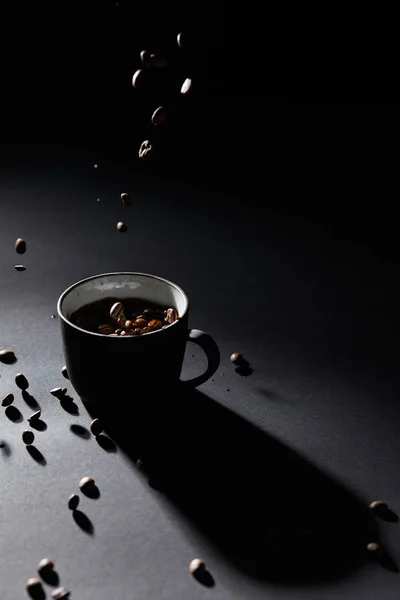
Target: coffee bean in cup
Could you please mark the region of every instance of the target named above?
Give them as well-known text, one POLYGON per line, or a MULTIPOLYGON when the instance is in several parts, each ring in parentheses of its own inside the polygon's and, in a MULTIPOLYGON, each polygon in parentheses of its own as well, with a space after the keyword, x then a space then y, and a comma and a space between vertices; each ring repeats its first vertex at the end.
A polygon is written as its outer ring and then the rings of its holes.
POLYGON ((71 323, 91 332, 109 336, 127 337, 141 335, 160 330, 173 324, 179 317, 177 309, 159 304, 140 298, 124 298, 108 297, 85 305, 73 312, 69 317, 71 323))

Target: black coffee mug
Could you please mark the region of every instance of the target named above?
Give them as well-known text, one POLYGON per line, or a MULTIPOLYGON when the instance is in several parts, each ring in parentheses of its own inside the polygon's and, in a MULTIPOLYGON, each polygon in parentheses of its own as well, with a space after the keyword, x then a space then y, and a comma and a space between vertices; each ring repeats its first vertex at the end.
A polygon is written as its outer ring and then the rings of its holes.
POLYGON ((83 402, 88 405, 104 405, 146 402, 150 394, 154 396, 179 382, 187 340, 192 341, 199 345, 207 355, 208 366, 204 374, 182 383, 192 387, 200 385, 212 376, 219 366, 220 356, 218 346, 210 336, 201 330, 188 328, 189 302, 185 292, 174 283, 154 275, 132 272, 117 272, 92 276, 73 284, 61 294, 57 306, 60 321, 64 355, 70 381, 83 402), (87 331, 70 322, 70 316, 82 306, 107 297, 140 298, 165 306, 176 307, 179 319, 166 328, 139 336, 112 337, 87 331))

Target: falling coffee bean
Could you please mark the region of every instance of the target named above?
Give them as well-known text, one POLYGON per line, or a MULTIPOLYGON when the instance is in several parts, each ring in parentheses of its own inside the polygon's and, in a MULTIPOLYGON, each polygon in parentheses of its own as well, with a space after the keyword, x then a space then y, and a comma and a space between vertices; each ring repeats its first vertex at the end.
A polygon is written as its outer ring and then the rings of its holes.
POLYGON ((98 418, 97 418, 93 420, 90 425, 90 429, 93 435, 96 436, 100 434, 103 430, 102 424, 98 418))
POLYGON ((93 478, 89 477, 85 477, 81 479, 79 483, 79 487, 84 493, 92 491, 95 485, 95 482, 93 478))
POLYGON ((204 572, 205 570, 205 564, 203 560, 198 558, 196 558, 191 561, 189 566, 189 570, 191 574, 199 574, 199 572, 204 572))
POLYGON ((125 315, 124 314, 120 314, 122 315, 118 318, 117 323, 120 328, 124 328, 127 320, 125 315))
POLYGON ((33 432, 28 430, 26 430, 22 432, 22 438, 23 442, 27 445, 31 445, 34 441, 35 437, 33 432))
POLYGON ((235 352, 230 355, 230 359, 232 363, 237 364, 241 362, 243 358, 241 354, 239 352, 235 352))
POLYGON ((37 571, 40 575, 41 574, 45 572, 50 571, 54 569, 54 562, 47 558, 45 558, 41 560, 37 566, 37 571))
POLYGON ((14 400, 14 395, 11 393, 7 393, 9 394, 6 394, 1 403, 4 407, 10 406, 12 404, 14 400))
POLYGON ((64 587, 61 587, 54 590, 51 595, 54 600, 63 600, 67 599, 70 595, 70 593, 68 589, 64 587))
POLYGON ((143 73, 144 73, 143 69, 138 69, 134 74, 132 78, 132 85, 134 88, 138 88, 142 81, 143 77, 143 73))
POLYGON ((80 500, 79 496, 77 494, 73 494, 69 497, 68 502, 68 508, 73 511, 76 510, 79 504, 80 500))
POLYGON ((41 582, 38 578, 31 578, 27 581, 26 586, 26 588, 29 594, 33 598, 38 597, 39 593, 43 595, 43 590, 41 582))
POLYGON ((26 243, 24 239, 20 238, 18 238, 15 243, 15 248, 17 253, 20 254, 24 254, 26 251, 26 243))
POLYGON ((151 121, 153 125, 158 126, 165 122, 166 118, 166 110, 164 106, 159 106, 154 112, 151 118, 151 121))
POLYGON ((107 335, 111 333, 114 333, 114 329, 111 325, 107 324, 100 324, 98 328, 100 333, 104 335, 107 335))
POLYGON ((12 350, 8 349, 4 349, 0 351, 0 362, 2 362, 6 364, 9 364, 15 362, 16 358, 14 353, 12 350))
POLYGON ((148 140, 144 140, 146 141, 143 141, 139 149, 139 150, 138 154, 140 159, 146 160, 150 159, 153 153, 153 148, 151 142, 148 140))
POLYGON ((378 500, 373 502, 372 502, 369 507, 372 511, 383 511, 388 509, 388 504, 382 501, 378 500))
POLYGON ((182 85, 181 89, 181 93, 182 95, 186 95, 191 91, 192 85, 192 80, 189 78, 187 78, 182 85))
POLYGON ((375 542, 374 542, 367 544, 367 550, 372 554, 381 554, 382 552, 382 548, 380 544, 375 542))
POLYGON ((61 370, 62 375, 66 378, 69 379, 67 367, 65 366, 63 366, 61 370))
POLYGON ((15 382, 17 386, 18 387, 22 390, 25 390, 29 387, 29 383, 25 376, 21 373, 18 373, 15 377, 15 382))
POLYGON ((125 232, 127 231, 127 227, 125 223, 123 222, 118 222, 117 225, 117 230, 120 232, 125 232))
POLYGON ((34 413, 27 419, 29 423, 34 423, 40 418, 41 414, 41 410, 39 410, 34 413))
POLYGON ((111 318, 116 319, 118 319, 123 313, 123 307, 121 303, 122 302, 117 302, 115 303, 114 303, 110 310, 110 314, 111 318))
POLYGON ((124 205, 124 206, 129 207, 131 206, 131 200, 128 194, 129 193, 122 193, 121 195, 121 199, 124 205))
POLYGON ((24 271, 26 270, 26 266, 24 265, 18 264, 20 265, 15 265, 15 270, 20 271, 18 272, 24 271))

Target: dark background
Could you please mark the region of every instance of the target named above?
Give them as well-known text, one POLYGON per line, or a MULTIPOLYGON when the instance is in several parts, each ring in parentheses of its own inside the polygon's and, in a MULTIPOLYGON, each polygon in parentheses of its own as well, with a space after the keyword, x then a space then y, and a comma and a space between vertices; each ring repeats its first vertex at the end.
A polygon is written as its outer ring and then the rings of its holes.
MULTIPOLYGON (((0 567, 5 599, 14 599, 45 554, 55 559, 62 582, 79 598, 251 598, 397 598, 398 576, 392 563, 370 563, 364 549, 368 540, 381 540, 395 564, 400 553, 398 525, 371 518, 367 504, 380 496, 399 512, 398 264, 395 179, 396 149, 389 151, 395 125, 394 104, 373 104, 373 94, 353 94, 360 62, 333 50, 329 61, 311 37, 300 19, 293 40, 288 33, 288 15, 269 7, 265 16, 255 3, 237 9, 222 3, 142 5, 121 1, 119 8, 112 3, 16 5, 1 8, 0 263, 2 282, 0 309, 0 347, 13 347, 19 362, 0 368, 0 392, 15 391, 16 422, 1 413, 2 544, 9 554, 0 567), (63 358, 57 319, 50 319, 62 290, 83 277, 114 270, 137 270, 161 275, 183 286, 191 301, 190 325, 204 328, 218 341, 222 364, 213 378, 192 394, 182 390, 166 397, 163 407, 147 428, 134 414, 123 422, 110 410, 108 430, 117 444, 117 452, 86 434, 91 418, 71 389, 79 414, 70 414, 47 391, 66 382, 60 375, 63 358), (18 370, 27 374, 30 392, 42 408, 46 431, 36 432, 38 453, 27 454, 19 435, 36 403, 16 390, 13 378, 18 370), (132 90, 131 81, 142 47, 159 47, 172 57, 168 69, 153 72, 145 90, 132 90), (66 510, 66 499, 86 473, 95 476, 102 494, 97 502, 82 499, 77 523, 66 510), (188 575, 187 565, 196 554, 205 558, 216 584, 213 588, 202 587, 188 575), (147 122, 152 112, 163 101, 170 107, 170 121, 156 133, 147 122), (15 273, 14 240, 20 236, 27 238, 26 273, 15 273), (246 377, 236 372, 228 357, 233 350, 242 350, 255 372, 246 377), (156 149, 153 161, 141 164, 136 155, 141 140, 153 135, 156 149), (179 98, 180 83, 190 72, 196 85, 190 97, 179 98), (176 46, 176 34, 187 28, 193 39, 182 53, 176 46), (148 458, 148 473, 137 472, 133 462, 142 453, 148 458), (126 212, 118 197, 129 190, 135 202, 126 212), (128 232, 121 236, 114 228, 120 218, 127 220, 128 232)), ((182 377, 190 378, 204 369, 204 356, 189 346, 182 377)))

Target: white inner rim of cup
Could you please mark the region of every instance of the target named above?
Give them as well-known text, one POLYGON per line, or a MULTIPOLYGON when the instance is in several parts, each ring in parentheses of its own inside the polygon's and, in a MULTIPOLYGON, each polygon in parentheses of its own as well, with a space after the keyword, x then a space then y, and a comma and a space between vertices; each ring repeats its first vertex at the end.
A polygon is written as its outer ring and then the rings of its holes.
POLYGON ((57 308, 59 316, 71 324, 69 319, 72 313, 86 304, 111 296, 121 298, 140 298, 169 307, 176 307, 179 317, 183 317, 188 307, 188 298, 182 289, 172 282, 154 275, 132 272, 118 272, 96 275, 77 282, 64 291, 58 301, 57 308))

